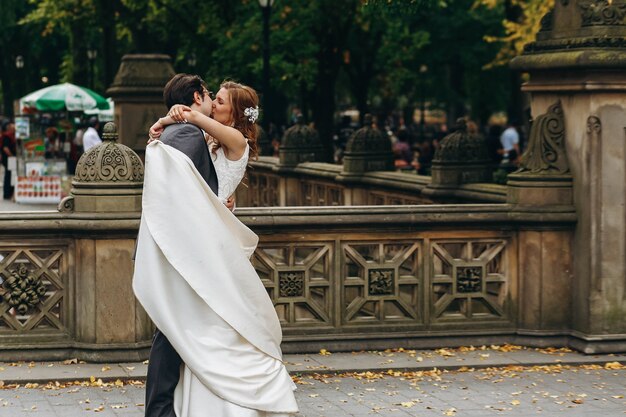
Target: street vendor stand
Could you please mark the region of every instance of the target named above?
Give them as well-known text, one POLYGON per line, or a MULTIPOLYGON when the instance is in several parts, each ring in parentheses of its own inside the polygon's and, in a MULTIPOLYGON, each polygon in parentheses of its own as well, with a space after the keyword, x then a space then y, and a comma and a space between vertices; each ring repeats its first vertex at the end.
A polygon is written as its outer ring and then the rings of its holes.
POLYGON ((80 117, 85 110, 99 109, 104 110, 109 108, 109 103, 101 96, 91 90, 68 83, 64 83, 38 90, 20 99, 20 109, 23 114, 16 117, 17 159, 17 180, 14 199, 19 203, 57 203, 69 192, 70 184, 67 159, 75 130, 70 120, 80 117), (58 120, 58 129, 65 138, 62 149, 47 150, 43 120, 58 120))

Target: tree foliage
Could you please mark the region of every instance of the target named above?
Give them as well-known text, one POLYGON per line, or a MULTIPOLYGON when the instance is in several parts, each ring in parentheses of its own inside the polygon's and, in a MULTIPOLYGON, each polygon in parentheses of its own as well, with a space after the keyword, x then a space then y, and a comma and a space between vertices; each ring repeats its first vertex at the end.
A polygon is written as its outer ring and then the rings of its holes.
MULTIPOLYGON (((447 111, 450 119, 468 112, 483 122, 491 112, 506 109, 511 90, 508 69, 497 65, 521 51, 521 46, 534 36, 540 18, 551 2, 530 0, 276 0, 272 9, 270 24, 271 108, 265 109, 264 115, 277 124, 284 124, 289 106, 298 105, 318 129, 323 140, 329 145, 337 108, 355 107, 362 111, 383 114, 399 109, 409 117, 422 100, 447 111), (419 72, 422 66, 429 68, 426 72, 419 72)), ((0 36, 2 44, 2 92, 6 110, 11 100, 19 95, 43 86, 42 76, 48 77, 48 82, 70 81, 85 85, 89 80, 87 49, 98 50, 93 79, 96 90, 103 91, 109 86, 124 53, 169 53, 177 71, 200 73, 214 86, 228 77, 262 88, 263 51, 262 18, 257 0, 209 0, 201 2, 186 0, 0 0, 4 16, 4 26, 0 36), (11 90, 11 77, 17 77, 13 59, 20 54, 26 57, 28 75, 21 91, 11 90)))
POLYGON ((524 45, 533 41, 540 28, 541 18, 554 7, 554 0, 475 0, 475 7, 479 8, 483 7, 492 10, 499 10, 506 15, 502 23, 506 34, 499 36, 486 35, 484 39, 488 42, 496 42, 502 45, 500 50, 490 65, 505 65, 514 57, 520 55, 523 51, 524 45))

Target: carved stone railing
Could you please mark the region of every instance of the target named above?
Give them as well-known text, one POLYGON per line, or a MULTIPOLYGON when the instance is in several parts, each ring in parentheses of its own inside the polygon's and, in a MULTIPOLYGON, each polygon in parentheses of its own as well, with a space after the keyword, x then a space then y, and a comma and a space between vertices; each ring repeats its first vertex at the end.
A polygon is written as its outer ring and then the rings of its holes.
POLYGON ((432 204, 448 202, 459 203, 502 203, 506 201, 507 189, 504 185, 485 183, 463 184, 443 190, 428 189, 432 177, 413 173, 389 171, 368 172, 352 178, 346 178, 342 173, 343 166, 328 163, 314 162, 305 162, 286 169, 282 167, 278 158, 272 157, 259 157, 257 161, 251 162, 246 184, 239 187, 237 191, 237 206, 242 207, 314 206, 373 205, 395 205, 432 204))
MULTIPOLYGON (((238 209, 238 217, 260 235, 260 244, 252 260, 274 303, 284 328, 284 348, 287 352, 316 350, 321 347, 337 349, 377 348, 395 345, 423 346, 512 341, 532 344, 553 343, 574 344, 583 342, 569 334, 571 311, 571 241, 576 214, 570 211, 518 212, 510 205, 493 204, 485 205, 377 207, 238 209)), ((137 360, 147 356, 153 326, 131 293, 132 255, 140 214, 72 214, 48 212, 0 214, 0 275, 27 281, 38 298, 27 298, 22 308, 12 305, 11 281, 6 279, 0 310, 0 360, 78 357, 91 360, 137 360)))

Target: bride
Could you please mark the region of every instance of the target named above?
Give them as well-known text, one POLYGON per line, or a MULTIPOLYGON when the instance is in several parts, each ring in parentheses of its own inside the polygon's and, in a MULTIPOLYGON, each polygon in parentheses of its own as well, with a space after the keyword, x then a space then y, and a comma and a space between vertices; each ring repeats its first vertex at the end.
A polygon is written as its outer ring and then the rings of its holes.
POLYGON ((133 285, 137 297, 159 329, 165 334, 182 359, 180 378, 174 393, 173 405, 177 417, 282 417, 293 416, 298 410, 294 394, 295 386, 282 361, 280 324, 271 300, 249 259, 258 244, 258 237, 232 214, 224 204, 234 192, 244 175, 248 159, 256 155, 258 96, 252 88, 231 81, 223 83, 212 104, 212 118, 183 105, 174 105, 166 117, 161 119, 150 128, 150 138, 158 138, 167 124, 186 122, 200 127, 205 133, 218 180, 217 197, 210 189, 190 160, 181 152, 154 139, 146 148, 146 172, 144 186, 142 223, 138 251, 144 261, 137 263, 133 285), (168 178, 169 188, 159 178, 168 178))

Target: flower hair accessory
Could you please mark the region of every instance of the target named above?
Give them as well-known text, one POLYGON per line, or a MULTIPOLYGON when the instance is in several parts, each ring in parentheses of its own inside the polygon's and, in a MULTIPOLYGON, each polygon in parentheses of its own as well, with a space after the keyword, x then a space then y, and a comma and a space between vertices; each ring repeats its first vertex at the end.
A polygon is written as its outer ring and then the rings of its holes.
POLYGON ((244 116, 248 116, 248 120, 253 123, 258 119, 259 113, 259 107, 257 106, 255 107, 249 107, 244 110, 244 116))

